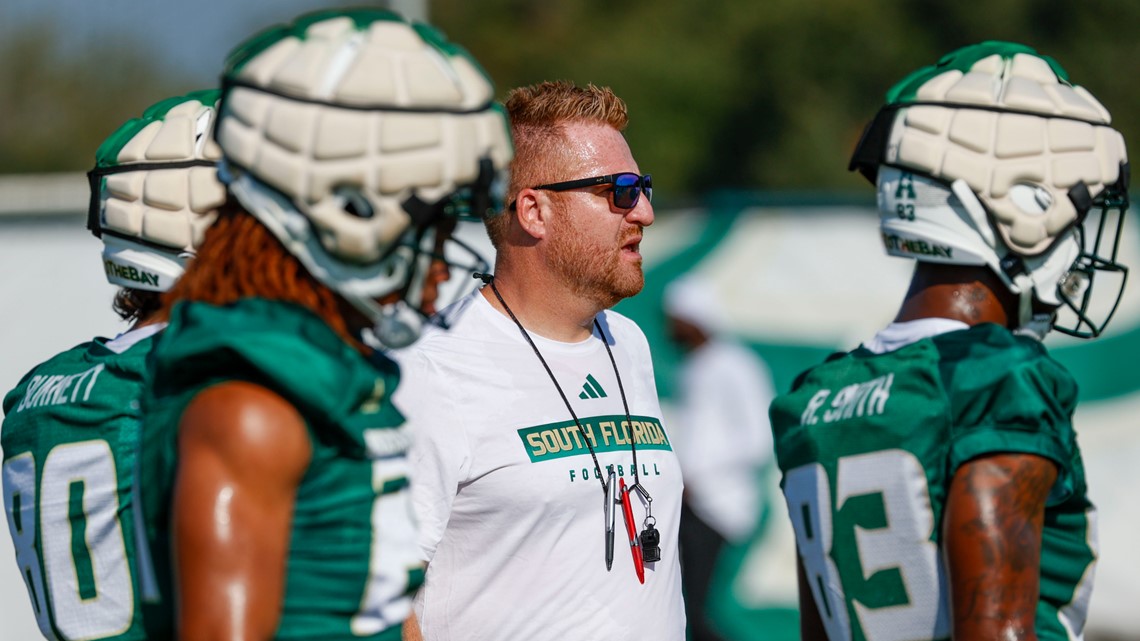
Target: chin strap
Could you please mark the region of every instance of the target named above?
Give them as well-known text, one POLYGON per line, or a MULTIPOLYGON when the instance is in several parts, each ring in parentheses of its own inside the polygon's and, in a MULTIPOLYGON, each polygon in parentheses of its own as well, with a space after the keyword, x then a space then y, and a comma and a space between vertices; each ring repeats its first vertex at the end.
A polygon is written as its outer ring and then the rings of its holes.
POLYGON ((1042 342, 1052 327, 1055 315, 1051 313, 1033 313, 1034 284, 1031 278, 1024 272, 1013 277, 1015 283, 1019 289, 1019 311, 1018 322, 1013 332, 1014 334, 1029 337, 1042 342))
POLYGON ((984 206, 975 193, 964 180, 958 179, 951 183, 951 191, 957 198, 971 218, 971 224, 989 248, 996 247, 997 243, 984 206))
POLYGON ((1014 335, 1025 336, 1039 341, 1043 341, 1051 329, 1055 318, 1053 314, 1035 314, 1027 321, 1013 331, 1014 335))

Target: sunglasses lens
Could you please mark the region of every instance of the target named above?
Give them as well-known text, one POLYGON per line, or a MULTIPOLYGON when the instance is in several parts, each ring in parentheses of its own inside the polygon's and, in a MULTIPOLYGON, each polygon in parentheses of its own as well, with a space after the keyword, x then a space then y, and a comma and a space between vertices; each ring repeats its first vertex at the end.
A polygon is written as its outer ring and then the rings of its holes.
POLYGON ((620 174, 614 178, 613 189, 613 200, 614 206, 623 209, 631 209, 635 207, 638 201, 641 190, 641 177, 635 174, 630 173, 628 174, 620 174))

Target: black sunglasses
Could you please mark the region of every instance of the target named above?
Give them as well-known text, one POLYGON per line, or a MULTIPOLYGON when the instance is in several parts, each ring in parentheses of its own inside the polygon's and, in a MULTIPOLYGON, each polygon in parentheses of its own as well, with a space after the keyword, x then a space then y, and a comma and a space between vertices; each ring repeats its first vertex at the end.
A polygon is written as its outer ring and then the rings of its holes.
MULTIPOLYGON (((534 187, 534 189, 557 191, 565 191, 573 189, 603 185, 611 185, 612 203, 618 209, 630 210, 636 207, 643 191, 648 201, 652 201, 652 178, 650 174, 640 175, 630 172, 620 173, 547 184, 534 187)), ((515 208, 515 203, 511 202, 511 208, 515 208)))

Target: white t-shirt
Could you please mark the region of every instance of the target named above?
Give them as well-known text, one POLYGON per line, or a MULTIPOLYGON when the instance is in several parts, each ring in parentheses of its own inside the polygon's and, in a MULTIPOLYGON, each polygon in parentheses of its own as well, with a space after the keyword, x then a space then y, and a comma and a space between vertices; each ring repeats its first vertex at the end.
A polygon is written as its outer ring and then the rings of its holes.
POLYGON ((761 469, 774 457, 771 429, 768 418, 768 407, 774 397, 774 388, 766 367, 749 349, 737 343, 714 339, 692 352, 681 365, 676 381, 678 413, 674 434, 674 443, 684 474, 690 507, 703 520, 731 542, 740 542, 752 533, 758 522, 762 505, 761 469))
MULTIPOLYGON (((663 425, 647 340, 633 321, 608 310, 597 317, 611 345, 632 416, 641 482, 653 497, 652 510, 660 536, 661 561, 646 564, 644 586, 636 577, 621 509, 617 510, 612 571, 605 570, 604 497, 592 459, 551 379, 515 324, 475 292, 444 311, 451 330, 430 329, 414 346, 392 355, 401 364, 401 381, 393 400, 407 419, 414 443, 410 453, 414 507, 421 529, 421 548, 429 562, 425 583, 416 598, 416 613, 427 640, 502 641, 548 639, 563 641, 684 640, 685 626, 677 543, 682 485, 680 469, 663 425)), ((578 343, 562 343, 531 334, 587 432, 593 434, 602 471, 612 464, 628 486, 633 483, 632 460, 618 380, 597 330, 591 338, 578 343)), ((633 508, 637 533, 642 530, 645 509, 635 498, 633 508)))
POLYGON ((107 342, 104 346, 110 350, 118 354, 124 353, 133 346, 139 342, 156 334, 166 328, 169 323, 163 322, 156 322, 137 329, 132 329, 118 335, 112 340, 107 342))
POLYGON ((958 320, 934 317, 902 322, 893 322, 879 332, 870 340, 863 344, 863 347, 876 354, 882 354, 894 351, 924 339, 953 331, 957 331, 969 328, 967 324, 958 320))

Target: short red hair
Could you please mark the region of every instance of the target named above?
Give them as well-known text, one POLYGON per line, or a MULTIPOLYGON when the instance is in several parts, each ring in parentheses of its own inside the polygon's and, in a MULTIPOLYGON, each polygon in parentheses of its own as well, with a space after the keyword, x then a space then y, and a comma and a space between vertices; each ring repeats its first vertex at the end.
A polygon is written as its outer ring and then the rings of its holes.
MULTIPOLYGON (((544 82, 514 89, 509 94, 505 105, 509 116, 515 152, 510 168, 510 177, 506 202, 513 202, 520 190, 562 179, 558 172, 565 162, 565 124, 584 123, 610 126, 620 132, 628 126, 627 105, 609 88, 589 84, 585 87, 577 87, 573 82, 562 80, 544 82)), ((485 219, 488 234, 495 248, 499 249, 506 233, 509 211, 485 219)))

